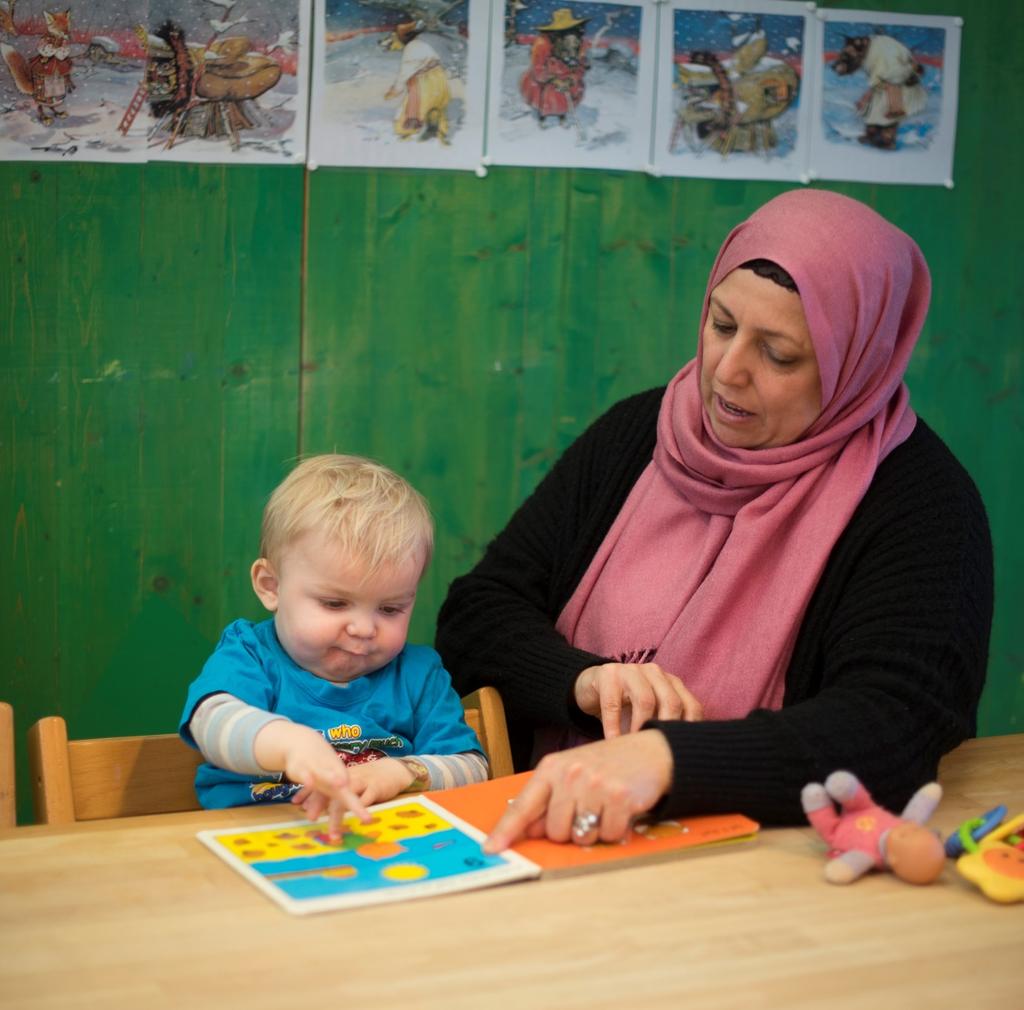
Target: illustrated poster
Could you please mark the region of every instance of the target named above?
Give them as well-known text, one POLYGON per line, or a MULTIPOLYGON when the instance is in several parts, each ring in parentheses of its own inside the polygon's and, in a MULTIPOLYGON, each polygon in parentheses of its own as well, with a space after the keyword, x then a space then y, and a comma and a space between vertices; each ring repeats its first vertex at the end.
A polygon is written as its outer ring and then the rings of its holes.
POLYGON ((0 156, 9 159, 46 159, 110 161, 169 160, 284 163, 304 161, 307 88, 304 45, 308 34, 308 0, 64 0, 58 5, 35 0, 0 0, 0 44, 4 61, 0 71, 0 156))
POLYGON ((657 14, 652 3, 570 2, 563 0, 509 0, 501 5, 504 23, 492 27, 491 78, 486 157, 496 164, 606 168, 643 170, 649 163, 657 14))
POLYGON ((240 163, 303 163, 306 157, 307 77, 310 0, 149 0, 145 102, 148 159, 240 163))
POLYGON ((148 0, 66 0, 50 4, 40 0, 0 0, 0 159, 17 160, 144 161, 147 141, 142 123, 129 130, 123 117, 145 72, 145 28, 148 0))
POLYGON ((813 112, 811 174, 822 179, 951 185, 956 128, 961 27, 959 18, 914 16, 877 12, 845 10, 818 10, 822 26, 819 60, 822 81, 813 112))
POLYGON ((372 822, 363 825, 353 814, 345 817, 341 842, 332 844, 326 833, 326 822, 314 824, 303 820, 255 827, 246 831, 201 831, 197 836, 221 858, 289 912, 303 914, 446 894, 539 876, 541 869, 512 851, 493 855, 482 852, 483 833, 445 810, 425 796, 398 799, 371 807, 372 822))
POLYGON ((662 8, 654 165, 661 174, 725 178, 805 180, 810 146, 810 92, 814 89, 813 61, 804 57, 814 52, 813 40, 818 26, 813 16, 799 5, 771 0, 756 2, 734 0, 724 9, 711 9, 705 0, 673 0, 662 8))
POLYGON ((483 154, 489 0, 317 0, 314 18, 314 59, 312 75, 311 164, 321 165, 404 166, 426 168, 477 169, 483 154))

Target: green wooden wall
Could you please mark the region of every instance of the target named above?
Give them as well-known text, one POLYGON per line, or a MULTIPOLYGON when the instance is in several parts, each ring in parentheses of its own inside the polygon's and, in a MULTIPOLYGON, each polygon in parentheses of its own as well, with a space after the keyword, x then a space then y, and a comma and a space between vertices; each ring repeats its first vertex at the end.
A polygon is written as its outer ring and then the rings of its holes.
MULTIPOLYGON (((299 453, 338 449, 375 455, 410 477, 435 506, 439 548, 414 619, 413 637, 427 642, 448 581, 466 568, 571 439, 607 405, 622 396, 665 380, 692 354, 703 283, 719 243, 731 226, 785 185, 664 179, 596 171, 493 169, 484 181, 464 173, 159 165, 135 166, 0 163, 0 546, 0 696, 14 703, 20 745, 30 723, 44 714, 63 713, 76 736, 173 730, 187 685, 229 619, 260 614, 247 583, 263 500, 299 453)), ((867 202, 919 239, 936 279, 932 313, 908 374, 914 403, 975 476, 988 507, 996 547, 997 609, 980 733, 1024 730, 1024 567, 1022 443, 1022 140, 1013 118, 1024 94, 1024 32, 1011 0, 975 5, 894 1, 861 7, 965 16, 954 189, 847 184, 830 186, 867 202)), ((31 818, 23 745, 19 746, 19 817, 31 818)))

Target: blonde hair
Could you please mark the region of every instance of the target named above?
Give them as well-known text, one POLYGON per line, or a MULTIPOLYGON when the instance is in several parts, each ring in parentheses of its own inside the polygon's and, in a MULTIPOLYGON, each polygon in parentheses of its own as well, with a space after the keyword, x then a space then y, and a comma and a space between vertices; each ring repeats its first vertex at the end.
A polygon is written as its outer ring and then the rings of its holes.
POLYGON ((325 454, 308 458, 299 464, 273 492, 264 510, 259 553, 277 567, 286 548, 298 538, 314 530, 366 565, 368 576, 386 565, 401 563, 422 552, 424 570, 431 559, 434 538, 433 521, 426 500, 404 479, 374 460, 351 455, 325 454))

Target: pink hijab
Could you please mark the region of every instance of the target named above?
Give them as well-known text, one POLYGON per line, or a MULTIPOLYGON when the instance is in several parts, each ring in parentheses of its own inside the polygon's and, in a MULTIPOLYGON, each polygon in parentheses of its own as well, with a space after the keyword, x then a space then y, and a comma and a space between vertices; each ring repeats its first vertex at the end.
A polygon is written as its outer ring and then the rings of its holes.
POLYGON ((669 383, 661 405, 654 458, 638 480, 555 627, 576 647, 624 661, 653 661, 680 678, 704 705, 706 719, 740 718, 756 708, 781 708, 788 664, 804 614, 831 551, 865 493, 880 462, 910 435, 916 422, 902 377, 927 312, 931 282, 921 251, 908 236, 861 203, 831 192, 799 189, 773 199, 732 231, 722 246, 709 279, 699 333, 703 331, 711 290, 742 263, 762 257, 783 266, 797 284, 820 370, 823 412, 795 444, 756 450, 728 448, 713 434, 698 390, 702 349, 669 383))

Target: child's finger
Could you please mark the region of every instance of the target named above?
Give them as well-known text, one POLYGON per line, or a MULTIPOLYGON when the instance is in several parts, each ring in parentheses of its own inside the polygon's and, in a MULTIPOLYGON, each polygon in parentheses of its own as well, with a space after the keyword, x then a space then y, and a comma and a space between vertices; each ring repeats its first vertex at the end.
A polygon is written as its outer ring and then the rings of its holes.
POLYGON ((339 795, 331 799, 327 805, 328 813, 328 833, 332 841, 337 841, 341 839, 343 822, 346 813, 352 813, 365 823, 372 818, 361 801, 349 788, 342 789, 339 795))
POLYGON ((360 800, 365 806, 369 806, 379 801, 381 797, 381 791, 377 785, 373 783, 366 783, 357 793, 360 800))
POLYGON ((303 785, 292 797, 290 802, 296 805, 304 805, 306 801, 313 791, 311 786, 307 785, 303 785))
POLYGON ((331 841, 340 841, 342 834, 341 828, 345 810, 337 801, 331 801, 328 808, 328 835, 331 841))
POLYGON ((330 797, 332 803, 336 800, 360 819, 364 823, 370 820, 370 816, 365 806, 353 790, 350 777, 345 770, 344 765, 340 765, 336 768, 332 768, 329 775, 317 779, 316 786, 318 791, 330 797))
POLYGON ((303 808, 307 816, 311 820, 317 820, 324 812, 327 806, 327 799, 323 794, 313 791, 303 804, 303 808))
POLYGON ((366 823, 372 819, 370 814, 363 802, 348 786, 340 791, 340 797, 346 808, 358 818, 361 822, 366 823))

